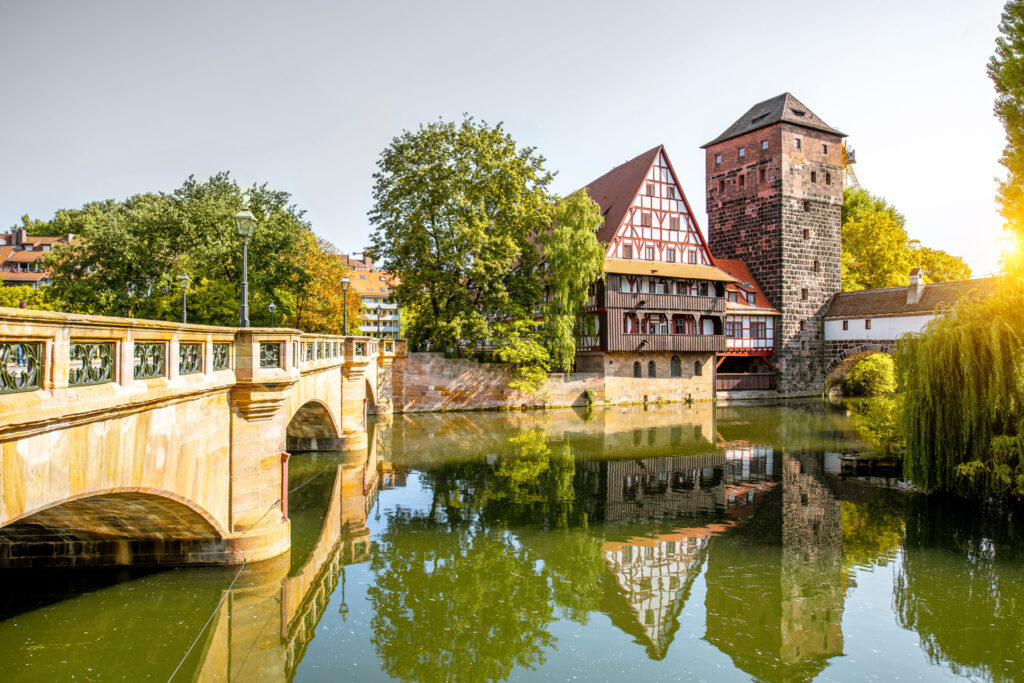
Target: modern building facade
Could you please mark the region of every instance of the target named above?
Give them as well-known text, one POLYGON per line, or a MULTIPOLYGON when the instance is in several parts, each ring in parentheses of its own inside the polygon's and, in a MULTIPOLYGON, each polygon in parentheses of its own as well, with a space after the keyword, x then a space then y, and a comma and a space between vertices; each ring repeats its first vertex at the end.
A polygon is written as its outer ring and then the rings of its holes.
POLYGON ((341 257, 345 265, 355 271, 351 277, 352 289, 361 299, 364 309, 363 318, 359 328, 362 334, 371 337, 397 339, 400 335, 400 311, 398 305, 391 299, 393 280, 390 274, 376 269, 372 259, 363 254, 355 253, 350 256, 345 254, 341 257))
POLYGON ((74 235, 57 236, 28 236, 26 229, 15 229, 7 233, 0 233, 0 280, 4 286, 28 286, 36 288, 50 284, 50 273, 43 265, 43 260, 57 244, 70 242, 74 235))

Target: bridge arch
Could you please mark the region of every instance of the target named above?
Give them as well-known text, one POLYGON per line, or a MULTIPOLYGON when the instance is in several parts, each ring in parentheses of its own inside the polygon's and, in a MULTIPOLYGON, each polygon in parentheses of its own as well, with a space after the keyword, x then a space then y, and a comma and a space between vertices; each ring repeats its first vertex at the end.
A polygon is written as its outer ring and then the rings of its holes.
POLYGON ((835 351, 825 368, 826 377, 824 391, 829 392, 835 387, 842 384, 846 377, 856 364, 865 358, 880 353, 892 355, 895 347, 895 341, 879 341, 860 343, 855 345, 845 346, 835 351))

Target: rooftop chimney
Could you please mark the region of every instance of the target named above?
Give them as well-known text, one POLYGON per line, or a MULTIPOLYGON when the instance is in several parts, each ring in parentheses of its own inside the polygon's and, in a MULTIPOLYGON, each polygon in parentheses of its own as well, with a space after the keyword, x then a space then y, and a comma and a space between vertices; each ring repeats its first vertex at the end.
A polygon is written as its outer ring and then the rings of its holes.
POLYGON ((23 245, 27 237, 27 230, 23 228, 21 229, 14 229, 12 232, 12 244, 15 246, 19 246, 23 245))
POLYGON ((918 267, 911 270, 910 275, 910 283, 908 287, 906 301, 907 305, 916 304, 920 302, 924 292, 924 281, 922 269, 918 267))

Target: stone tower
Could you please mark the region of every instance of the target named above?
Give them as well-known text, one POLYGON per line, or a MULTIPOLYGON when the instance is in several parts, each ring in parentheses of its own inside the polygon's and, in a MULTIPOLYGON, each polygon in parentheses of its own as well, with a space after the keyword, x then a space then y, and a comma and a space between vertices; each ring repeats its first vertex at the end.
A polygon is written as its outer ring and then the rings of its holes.
POLYGON ((841 290, 842 139, 846 135, 832 128, 788 92, 753 106, 724 132, 706 145, 706 192, 709 246, 714 257, 741 259, 781 316, 776 332, 772 362, 779 374, 779 390, 788 394, 819 393, 824 380, 823 341, 823 318, 832 296, 841 290))

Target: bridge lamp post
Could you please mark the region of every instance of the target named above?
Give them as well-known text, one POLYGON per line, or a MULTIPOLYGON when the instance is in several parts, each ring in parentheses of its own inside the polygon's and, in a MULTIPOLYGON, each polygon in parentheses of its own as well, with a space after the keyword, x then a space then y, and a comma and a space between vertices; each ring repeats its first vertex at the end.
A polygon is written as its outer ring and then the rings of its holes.
POLYGON ((256 225, 256 218, 246 207, 234 215, 237 232, 243 242, 243 265, 241 289, 240 327, 249 328, 248 290, 247 273, 248 262, 247 257, 249 240, 254 233, 256 225))
POLYGON ((274 327, 275 317, 275 313, 277 309, 276 305, 273 301, 269 304, 268 308, 271 318, 271 324, 270 322, 271 327, 274 327))
POLYGON ((187 273, 182 273, 177 279, 182 291, 182 320, 183 324, 187 324, 187 292, 191 281, 187 273))
POLYGON ((344 336, 348 336, 347 309, 347 297, 351 281, 346 274, 341 281, 341 286, 344 298, 343 311, 343 332, 344 336))

